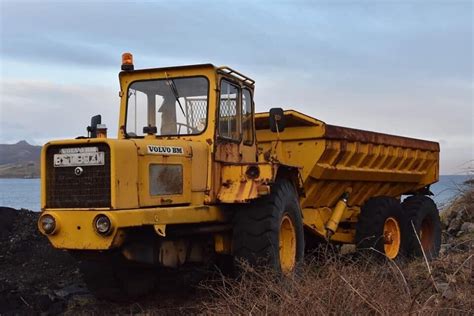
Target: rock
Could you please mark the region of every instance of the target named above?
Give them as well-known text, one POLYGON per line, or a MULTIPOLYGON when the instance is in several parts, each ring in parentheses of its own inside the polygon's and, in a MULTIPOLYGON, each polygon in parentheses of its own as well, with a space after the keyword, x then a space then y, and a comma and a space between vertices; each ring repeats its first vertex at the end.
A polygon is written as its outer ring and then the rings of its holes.
POLYGON ((450 244, 442 244, 440 248, 440 255, 445 255, 452 249, 452 245, 450 244))
POLYGON ((61 289, 54 291, 54 292, 57 296, 61 298, 65 298, 72 295, 77 294, 84 294, 88 293, 88 290, 76 284, 71 284, 73 285, 70 285, 61 289))
POLYGON ((455 212, 456 215, 450 222, 447 230, 449 234, 456 235, 459 230, 460 230, 462 225, 464 221, 463 218, 465 210, 463 209, 458 210, 460 211, 455 212))
POLYGON ((18 215, 18 211, 15 209, 7 207, 0 207, 1 220, 0 223, 0 239, 5 239, 9 237, 12 230, 14 221, 17 219, 18 215))
POLYGON ((50 306, 47 313, 45 314, 50 315, 57 315, 64 314, 65 309, 66 307, 66 303, 63 301, 57 301, 50 306))
POLYGON ((356 251, 356 245, 352 244, 345 244, 341 246, 340 251, 341 255, 349 254, 357 252, 356 251))
POLYGON ((437 286, 438 289, 444 299, 450 300, 454 297, 454 293, 452 289, 450 288, 449 283, 438 283, 437 286))
POLYGON ((84 306, 91 305, 97 302, 97 300, 93 295, 89 294, 86 294, 82 295, 77 295, 73 296, 68 300, 68 304, 67 309, 69 310, 73 310, 78 307, 82 307, 84 306))
POLYGON ((40 310, 43 311, 47 311, 52 303, 52 301, 48 295, 43 295, 39 294, 41 295, 35 295, 33 298, 33 302, 35 307, 40 310))
POLYGON ((440 282, 436 284, 437 288, 441 293, 445 291, 445 290, 449 288, 449 284, 444 282, 440 282))
POLYGON ((460 230, 464 232, 465 233, 474 233, 474 223, 468 222, 466 222, 462 224, 460 230))
POLYGON ((68 253, 53 248, 47 239, 38 232, 37 221, 40 213, 23 210, 14 210, 0 206, 0 252, 2 257, 0 261, 0 315, 34 315, 44 313, 49 315, 61 313, 64 309, 66 300, 80 290, 76 288, 67 288, 62 292, 53 294, 53 289, 58 289, 58 280, 67 280, 68 284, 82 284, 81 276, 73 272, 78 269, 77 261, 68 253), (65 295, 64 300, 60 297, 65 295))
POLYGON ((448 300, 449 300, 453 299, 454 295, 453 289, 449 288, 444 292, 442 293, 442 297, 448 300))

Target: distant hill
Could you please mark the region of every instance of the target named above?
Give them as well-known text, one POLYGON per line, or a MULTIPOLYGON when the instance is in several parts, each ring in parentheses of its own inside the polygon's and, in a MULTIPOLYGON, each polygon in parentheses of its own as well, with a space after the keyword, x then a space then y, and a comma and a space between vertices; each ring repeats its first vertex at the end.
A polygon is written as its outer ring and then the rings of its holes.
POLYGON ((33 146, 23 140, 15 144, 0 144, 0 178, 36 178, 40 176, 40 160, 41 146, 33 146))

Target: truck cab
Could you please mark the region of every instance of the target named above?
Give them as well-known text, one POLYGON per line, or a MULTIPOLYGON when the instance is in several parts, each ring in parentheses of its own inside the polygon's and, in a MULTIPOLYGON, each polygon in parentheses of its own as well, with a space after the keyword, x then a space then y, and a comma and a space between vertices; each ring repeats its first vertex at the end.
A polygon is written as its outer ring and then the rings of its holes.
MULTIPOLYGON (((68 250, 72 252, 118 250, 132 261, 142 261, 175 267, 189 260, 177 254, 189 252, 194 246, 185 246, 174 239, 173 233, 180 234, 184 231, 209 230, 213 232, 206 244, 200 243, 198 254, 210 245, 211 251, 226 254, 231 254, 228 219, 222 208, 223 204, 245 203, 269 192, 269 185, 276 175, 274 167, 267 162, 259 162, 254 120, 254 81, 229 67, 216 67, 210 64, 135 70, 130 55, 125 54, 120 75, 120 112, 117 138, 109 138, 97 119, 91 124, 89 137, 52 141, 44 145, 42 153, 42 215, 39 221, 39 230, 47 236, 54 247, 68 250), (155 234, 146 240, 134 241, 144 231, 155 234), (151 241, 157 236, 163 239, 157 243, 151 241), (173 254, 164 256, 164 247, 173 254)), ((204 260, 201 256, 192 260, 204 260)))
POLYGON ((258 162, 253 115, 254 103, 253 104, 254 81, 227 67, 218 67, 208 64, 168 68, 127 71, 120 72, 121 96, 121 107, 118 140, 130 140, 135 143, 139 151, 139 175, 143 189, 139 190, 140 206, 153 206, 167 204, 187 204, 193 200, 193 204, 216 203, 218 199, 221 179, 220 170, 225 164, 246 164, 258 162), (182 184, 173 187, 180 192, 165 191, 167 186, 171 187, 182 178, 182 184), (165 188, 161 193, 155 187, 165 188), (172 177, 171 173, 184 175, 172 177), (167 183, 157 183, 156 178, 167 183), (164 170, 162 165, 168 165, 164 170))

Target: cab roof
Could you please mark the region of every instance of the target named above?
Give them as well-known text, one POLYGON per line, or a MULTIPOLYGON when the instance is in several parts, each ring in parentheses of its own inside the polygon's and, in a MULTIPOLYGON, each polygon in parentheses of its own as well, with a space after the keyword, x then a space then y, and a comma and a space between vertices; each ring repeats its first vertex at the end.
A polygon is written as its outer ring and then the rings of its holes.
POLYGON ((226 75, 231 76, 252 86, 254 86, 255 82, 256 81, 243 74, 227 66, 220 66, 218 67, 209 63, 205 64, 184 65, 178 66, 174 66, 154 68, 146 68, 127 71, 120 71, 119 77, 125 74, 141 73, 152 72, 159 72, 177 70, 204 68, 208 69, 210 68, 219 73, 226 75))

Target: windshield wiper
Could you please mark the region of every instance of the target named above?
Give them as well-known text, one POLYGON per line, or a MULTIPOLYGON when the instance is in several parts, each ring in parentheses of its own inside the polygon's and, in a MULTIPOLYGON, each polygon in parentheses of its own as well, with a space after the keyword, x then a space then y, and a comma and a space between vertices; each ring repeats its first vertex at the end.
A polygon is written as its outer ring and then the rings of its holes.
POLYGON ((174 82, 173 79, 167 78, 168 84, 168 85, 174 96, 179 105, 180 108, 182 112, 184 117, 187 119, 187 117, 185 113, 181 103, 179 99, 179 96, 178 91, 174 82))

